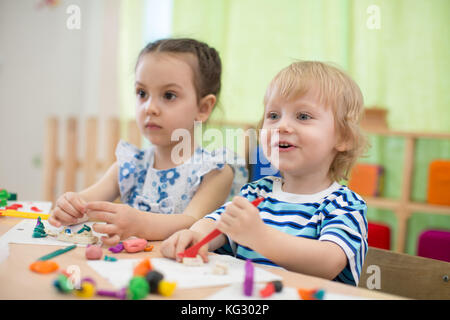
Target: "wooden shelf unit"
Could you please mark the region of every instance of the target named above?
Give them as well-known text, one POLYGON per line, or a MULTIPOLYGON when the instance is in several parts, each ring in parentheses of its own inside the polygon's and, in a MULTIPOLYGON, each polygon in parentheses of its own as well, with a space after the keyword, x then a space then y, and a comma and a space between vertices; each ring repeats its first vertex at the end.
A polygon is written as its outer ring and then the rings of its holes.
POLYGON ((425 138, 434 139, 450 139, 450 134, 444 133, 407 132, 398 131, 394 131, 386 129, 382 129, 364 128, 365 132, 370 135, 389 136, 403 137, 405 140, 404 163, 402 175, 402 183, 400 197, 399 199, 392 199, 380 197, 364 197, 369 207, 392 210, 396 215, 398 223, 397 241, 396 252, 404 252, 405 248, 408 221, 413 212, 424 212, 434 214, 450 215, 450 206, 434 205, 426 203, 415 202, 411 200, 411 191, 414 163, 414 159, 416 140, 425 138))

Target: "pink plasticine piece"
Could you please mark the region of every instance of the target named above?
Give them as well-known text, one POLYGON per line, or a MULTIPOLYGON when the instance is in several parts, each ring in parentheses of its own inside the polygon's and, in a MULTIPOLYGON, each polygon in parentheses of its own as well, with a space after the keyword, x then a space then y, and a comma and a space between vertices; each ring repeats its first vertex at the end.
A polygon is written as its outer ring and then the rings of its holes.
POLYGON ((254 279, 254 267, 250 259, 247 259, 245 265, 245 277, 244 281, 243 286, 244 295, 248 296, 252 296, 253 291, 254 279))
POLYGON ((87 245, 85 253, 86 259, 91 260, 100 260, 103 254, 102 250, 100 246, 91 245, 87 245))
POLYGON ((131 239, 123 241, 123 245, 125 249, 128 253, 133 253, 142 251, 146 248, 147 244, 147 240, 143 239, 131 239))

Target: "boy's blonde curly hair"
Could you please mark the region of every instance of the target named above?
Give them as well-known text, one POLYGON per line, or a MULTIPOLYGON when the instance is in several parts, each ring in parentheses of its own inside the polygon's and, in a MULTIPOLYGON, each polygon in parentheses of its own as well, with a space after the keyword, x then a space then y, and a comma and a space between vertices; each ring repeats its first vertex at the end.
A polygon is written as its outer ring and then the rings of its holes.
MULTIPOLYGON (((362 132, 359 125, 364 109, 363 97, 360 88, 347 74, 336 67, 322 62, 314 61, 297 61, 280 71, 269 84, 264 99, 265 107, 271 95, 276 93, 287 99, 296 98, 300 97, 313 87, 318 90, 321 103, 327 107, 331 107, 333 111, 336 132, 339 136, 340 142, 346 141, 346 150, 337 153, 329 169, 329 177, 335 181, 339 181, 343 179, 348 179, 349 173, 359 157, 367 150, 367 140, 365 136, 362 132)), ((263 117, 259 127, 261 127, 264 119, 263 117)))

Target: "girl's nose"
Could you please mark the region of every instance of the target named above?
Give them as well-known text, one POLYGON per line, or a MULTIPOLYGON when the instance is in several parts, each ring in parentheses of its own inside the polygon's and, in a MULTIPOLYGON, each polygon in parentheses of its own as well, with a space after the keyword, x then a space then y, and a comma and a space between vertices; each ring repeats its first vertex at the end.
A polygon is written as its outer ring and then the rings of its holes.
POLYGON ((155 99, 149 98, 151 99, 148 99, 145 105, 145 110, 146 114, 151 115, 159 115, 159 109, 156 104, 154 100, 155 99))

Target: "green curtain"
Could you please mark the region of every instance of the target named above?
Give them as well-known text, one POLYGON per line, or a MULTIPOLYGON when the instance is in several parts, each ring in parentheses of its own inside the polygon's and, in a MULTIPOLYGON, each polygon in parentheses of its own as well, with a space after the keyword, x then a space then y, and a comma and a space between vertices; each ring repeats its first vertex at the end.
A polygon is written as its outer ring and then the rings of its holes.
MULTIPOLYGON (((279 70, 298 59, 320 60, 335 64, 348 72, 359 84, 364 96, 366 106, 378 106, 388 110, 388 123, 391 129, 410 131, 449 132, 450 124, 450 90, 450 63, 448 57, 450 50, 450 1, 445 0, 189 0, 173 0, 173 22, 172 29, 174 37, 192 37, 206 42, 218 49, 223 61, 223 85, 218 110, 214 112, 213 118, 255 123, 261 118, 263 110, 263 97, 267 84, 279 70), (374 28, 368 23, 376 17, 379 12, 379 28, 374 28), (374 5, 377 12, 371 11, 374 5)), ((143 36, 145 0, 120 1, 119 69, 120 77, 121 120, 134 119, 134 65, 138 53, 145 43, 143 36)), ((397 137, 381 137, 371 136, 370 140, 372 147, 362 162, 383 164, 385 171, 384 197, 399 198, 403 160, 404 140, 397 137)), ((450 140, 423 139, 417 142, 413 181, 412 200, 425 202, 429 163, 434 159, 450 159, 450 140)), ((414 213, 409 223, 406 253, 415 254, 417 237, 421 231, 427 228, 450 229, 450 217, 433 215, 425 213, 414 213)), ((393 248, 396 240, 396 219, 392 212, 369 208, 368 216, 369 220, 387 223, 392 229, 393 248)))
MULTIPOLYGON (((119 35, 119 56, 118 61, 119 83, 120 111, 120 118, 122 123, 134 118, 135 116, 134 72, 134 68, 138 54, 145 44, 143 40, 143 25, 145 0, 122 1, 120 3, 119 18, 120 22, 119 35)), ((122 125, 121 137, 126 137, 125 131, 126 126, 122 125)))
MULTIPOLYGON (((450 124, 450 64, 448 56, 450 48, 450 1, 445 0, 215 0, 174 0, 173 25, 173 37, 187 36, 202 40, 219 49, 224 65, 221 110, 212 117, 234 121, 257 122, 262 115, 263 107, 262 101, 266 86, 279 70, 297 59, 321 60, 332 63, 347 71, 359 84, 365 98, 365 106, 377 106, 387 109, 389 127, 396 130, 413 131, 449 132, 450 124), (379 26, 370 24, 378 17, 379 26), (372 11, 373 4, 378 11, 372 11)), ((399 198, 403 160, 404 141, 400 138, 370 137, 372 146, 368 156, 360 161, 382 164, 386 169, 384 197, 399 198)), ((437 158, 450 159, 450 140, 418 140, 415 161, 412 196, 415 201, 425 201, 429 162, 437 158)), ((450 217, 432 215, 425 213, 414 213, 409 223, 406 253, 415 254, 417 236, 425 228, 450 229, 450 217)), ((395 248, 396 228, 395 215, 390 211, 369 209, 368 218, 373 221, 386 222, 393 230, 392 239, 395 248)))

